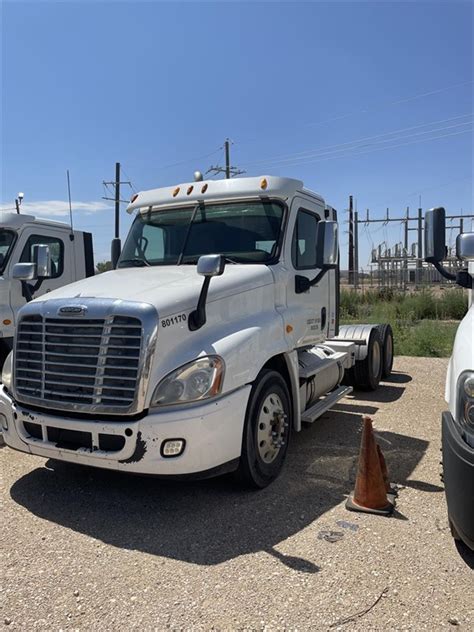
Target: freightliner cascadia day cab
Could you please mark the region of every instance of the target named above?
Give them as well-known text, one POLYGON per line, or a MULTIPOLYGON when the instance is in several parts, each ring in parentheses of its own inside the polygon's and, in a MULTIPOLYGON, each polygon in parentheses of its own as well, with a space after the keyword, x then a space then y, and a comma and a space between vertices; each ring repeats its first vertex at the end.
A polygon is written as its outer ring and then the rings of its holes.
POLYGON ((29 215, 5 212, 0 212, 0 369, 12 346, 15 326, 19 309, 33 297, 38 297, 64 285, 94 274, 94 264, 92 246, 92 237, 90 233, 74 230, 64 223, 42 220, 29 215), (44 265, 45 249, 49 251, 48 259, 49 263, 48 270, 44 265))
POLYGON ((294 179, 269 176, 194 182, 138 193, 127 210, 136 214, 115 270, 70 285, 33 300, 20 310, 14 350, 5 363, 0 399, 0 416, 6 442, 12 448, 41 456, 110 469, 163 476, 204 478, 233 470, 245 486, 264 487, 279 474, 284 462, 291 432, 300 431, 303 422, 313 422, 355 386, 373 390, 391 370, 393 342, 389 325, 339 327, 339 277, 336 211, 294 179))
POLYGON ((457 329, 452 353, 449 363, 446 381, 445 398, 449 409, 442 414, 442 456, 443 474, 449 521, 453 538, 464 541, 467 546, 474 550, 474 315, 473 292, 474 264, 474 233, 466 233, 458 235, 456 243, 457 258, 466 263, 465 268, 453 275, 443 268, 442 261, 446 256, 445 233, 445 208, 435 208, 425 214, 425 259, 435 267, 445 277, 468 289, 469 299, 469 309, 457 329))

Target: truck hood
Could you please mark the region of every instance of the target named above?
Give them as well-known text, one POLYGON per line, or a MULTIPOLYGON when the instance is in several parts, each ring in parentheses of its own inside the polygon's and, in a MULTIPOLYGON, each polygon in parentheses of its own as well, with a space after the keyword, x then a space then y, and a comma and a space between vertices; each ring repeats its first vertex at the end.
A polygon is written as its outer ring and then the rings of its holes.
MULTIPOLYGON (((204 278, 197 274, 196 266, 161 266, 141 268, 124 268, 96 275, 60 288, 38 298, 34 302, 52 299, 91 298, 106 298, 150 303, 157 309, 160 316, 167 316, 181 311, 195 309, 204 278)), ((273 274, 266 265, 248 265, 228 264, 222 276, 213 278, 209 286, 208 302, 220 299, 273 283, 273 274)))
POLYGON ((458 378, 461 372, 468 370, 474 370, 474 302, 459 325, 454 342, 453 351, 449 363, 446 384, 445 398, 449 405, 449 409, 454 416, 455 412, 456 388, 458 378))

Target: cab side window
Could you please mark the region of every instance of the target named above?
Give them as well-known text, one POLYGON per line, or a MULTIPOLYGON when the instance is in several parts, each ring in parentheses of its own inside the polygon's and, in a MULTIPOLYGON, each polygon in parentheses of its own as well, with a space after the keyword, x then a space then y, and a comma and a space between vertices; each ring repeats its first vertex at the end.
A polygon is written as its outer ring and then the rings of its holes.
POLYGON ((51 278, 56 278, 62 275, 64 268, 64 245, 62 240, 51 236, 31 235, 28 239, 25 245, 20 258, 20 262, 33 262, 33 247, 36 245, 48 245, 50 250, 52 263, 51 268, 51 278))
POLYGON ((292 246, 292 262, 295 269, 310 269, 316 267, 316 241, 317 227, 319 219, 317 215, 305 210, 300 209, 298 212, 293 235, 292 246))

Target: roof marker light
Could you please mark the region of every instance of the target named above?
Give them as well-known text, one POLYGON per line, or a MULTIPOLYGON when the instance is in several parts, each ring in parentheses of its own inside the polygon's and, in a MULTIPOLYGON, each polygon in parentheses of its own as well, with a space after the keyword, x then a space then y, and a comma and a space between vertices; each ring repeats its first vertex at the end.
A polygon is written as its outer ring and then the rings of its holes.
POLYGON ((262 178, 260 185, 261 189, 265 190, 267 188, 268 184, 268 183, 266 178, 262 178))
POLYGON ((136 193, 131 197, 130 203, 136 202, 135 201, 138 197, 138 195, 140 194, 136 193))
POLYGON ((173 197, 176 197, 178 194, 180 190, 180 187, 176 187, 173 192, 173 197))
POLYGON ((208 184, 207 183, 202 186, 201 193, 205 193, 206 192, 208 188, 208 184))

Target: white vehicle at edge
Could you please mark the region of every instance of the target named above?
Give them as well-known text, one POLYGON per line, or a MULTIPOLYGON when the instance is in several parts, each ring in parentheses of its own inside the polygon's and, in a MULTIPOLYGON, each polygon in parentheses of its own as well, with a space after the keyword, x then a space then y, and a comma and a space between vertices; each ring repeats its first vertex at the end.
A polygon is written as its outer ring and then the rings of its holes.
POLYGON ((128 210, 137 213, 115 270, 68 286, 28 303, 20 312, 14 351, 7 361, 0 396, 0 419, 8 446, 42 456, 111 469, 164 476, 203 477, 236 470, 243 484, 263 488, 281 472, 292 431, 300 431, 303 422, 312 422, 356 386, 372 389, 391 371, 393 343, 390 326, 367 325, 338 328, 339 280, 336 211, 297 180, 269 176, 193 183, 142 192, 133 198, 128 210))
POLYGON ((448 368, 446 381, 445 398, 449 409, 442 413, 442 423, 441 427, 443 476, 450 527, 454 538, 463 542, 474 551, 474 315, 473 292, 474 268, 474 233, 459 234, 456 241, 456 252, 459 259, 468 265, 454 275, 443 268, 442 262, 446 255, 445 232, 445 210, 441 207, 426 212, 425 225, 425 260, 435 266, 439 273, 469 291, 469 309, 458 327, 448 368))
POLYGON ((94 274, 94 266, 91 234, 87 232, 72 230, 68 224, 36 218, 30 215, 6 212, 0 212, 0 369, 6 356, 12 347, 14 331, 18 310, 28 301, 28 288, 35 298, 72 282, 94 274), (38 261, 33 261, 40 253, 47 254, 48 261, 42 272, 45 276, 38 275, 38 261), (25 277, 25 267, 28 263, 37 265, 29 267, 29 274, 25 277), (13 271, 15 267, 20 276, 14 275, 13 271), (26 283, 34 280, 34 284, 26 283))

